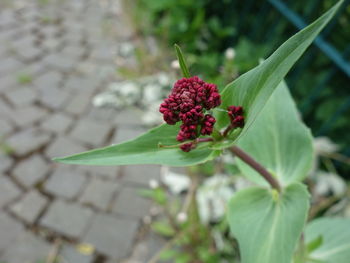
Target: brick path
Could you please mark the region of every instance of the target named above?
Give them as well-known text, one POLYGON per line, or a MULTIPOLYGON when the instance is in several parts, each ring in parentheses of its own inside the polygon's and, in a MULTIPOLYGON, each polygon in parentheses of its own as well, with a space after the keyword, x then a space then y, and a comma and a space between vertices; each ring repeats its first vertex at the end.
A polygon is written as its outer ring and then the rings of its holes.
POLYGON ((148 179, 159 177, 159 167, 154 166, 112 167, 83 167, 60 165, 50 162, 51 157, 66 155, 128 139, 131 131, 135 135, 142 131, 138 117, 133 111, 118 112, 110 109, 96 109, 91 106, 92 96, 118 78, 115 66, 134 62, 122 57, 121 50, 124 44, 132 41, 132 31, 122 15, 121 3, 117 0, 109 1, 82 0, 0 1, 0 135, 3 142, 2 148, 11 150, 11 154, 0 153, 0 263, 27 263, 54 262, 47 259, 49 255, 59 254, 59 263, 145 262, 159 246, 160 239, 149 234, 142 236, 142 218, 149 213, 150 202, 139 197, 137 192, 148 185, 148 179), (122 261, 132 255, 133 260, 122 261), (79 253, 83 251, 91 252, 94 247, 94 253, 79 253), (85 248, 78 251, 77 247, 85 248))

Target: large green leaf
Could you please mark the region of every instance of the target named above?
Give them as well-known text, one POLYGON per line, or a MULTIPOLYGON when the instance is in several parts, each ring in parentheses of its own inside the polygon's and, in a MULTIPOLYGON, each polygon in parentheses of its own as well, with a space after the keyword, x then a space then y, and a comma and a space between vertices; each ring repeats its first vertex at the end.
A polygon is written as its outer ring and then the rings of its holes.
MULTIPOLYGON (((286 75, 291 68, 333 16, 343 1, 339 1, 336 5, 319 18, 314 22, 296 34, 279 47, 273 54, 262 63, 253 69, 241 76, 225 88, 222 94, 222 108, 226 109, 229 105, 244 106, 246 123, 241 133, 241 136, 246 132, 262 109, 268 99, 276 88, 286 75)), ((228 119, 225 113, 218 112, 218 126, 222 128, 228 125, 228 119)), ((231 140, 230 144, 235 143, 231 140)))
POLYGON ((280 195, 274 190, 265 189, 256 187, 247 189, 237 193, 229 203, 228 212, 228 217, 230 228, 234 236, 237 238, 241 254, 242 263, 291 263, 292 257, 306 220, 309 204, 308 200, 309 196, 305 186, 299 183, 295 183, 286 187, 280 195))
MULTIPOLYGON (((300 119, 296 106, 286 86, 283 81, 274 92, 256 120, 251 126, 248 132, 238 140, 237 144, 252 156, 275 176, 282 185, 284 185, 304 179, 312 164, 313 155, 312 138, 310 131, 303 123, 300 119)), ((238 159, 237 163, 242 173, 255 183, 266 185, 266 181, 254 170, 244 162, 238 159)))
POLYGON ((161 125, 136 138, 136 139, 119 144, 82 153, 66 157, 53 159, 56 161, 65 163, 89 165, 119 165, 142 164, 161 164, 173 166, 186 166, 201 163, 213 159, 219 155, 221 151, 214 151, 210 150, 204 145, 195 150, 188 153, 182 152, 178 147, 170 148, 163 148, 159 147, 159 143, 166 145, 177 145, 176 136, 179 126, 177 125, 161 125))
POLYGON ((334 263, 346 263, 350 262, 350 219, 342 218, 321 218, 313 221, 307 225, 305 232, 305 239, 306 243, 309 243, 316 239, 320 236, 322 236, 322 245, 312 251, 308 258, 315 260, 313 261, 311 260, 307 262, 334 263))

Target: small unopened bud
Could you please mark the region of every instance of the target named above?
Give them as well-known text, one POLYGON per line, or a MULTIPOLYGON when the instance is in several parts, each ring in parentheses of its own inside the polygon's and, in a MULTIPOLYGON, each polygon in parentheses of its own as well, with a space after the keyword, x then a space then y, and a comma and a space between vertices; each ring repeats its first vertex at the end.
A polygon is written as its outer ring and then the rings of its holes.
POLYGON ((227 50, 226 48, 225 55, 226 59, 231 60, 233 60, 236 54, 234 49, 232 48, 228 48, 227 50))
POLYGON ((151 216, 148 215, 143 218, 143 223, 148 225, 151 224, 152 220, 151 216))
POLYGON ((197 145, 192 142, 189 143, 186 143, 181 145, 180 148, 182 151, 187 152, 192 151, 190 150, 195 149, 196 146, 197 145))
POLYGON ((159 182, 157 180, 153 179, 152 178, 149 182, 149 186, 151 189, 155 189, 159 187, 159 182))
POLYGON ((176 218, 178 223, 182 223, 186 222, 188 218, 187 213, 183 212, 179 212, 181 213, 178 213, 176 218))
POLYGON ((180 69, 180 65, 178 61, 179 60, 173 60, 171 63, 171 67, 174 69, 180 69))
POLYGON ((156 206, 152 206, 154 207, 151 207, 150 211, 150 215, 153 216, 155 216, 159 214, 160 212, 160 208, 156 206))

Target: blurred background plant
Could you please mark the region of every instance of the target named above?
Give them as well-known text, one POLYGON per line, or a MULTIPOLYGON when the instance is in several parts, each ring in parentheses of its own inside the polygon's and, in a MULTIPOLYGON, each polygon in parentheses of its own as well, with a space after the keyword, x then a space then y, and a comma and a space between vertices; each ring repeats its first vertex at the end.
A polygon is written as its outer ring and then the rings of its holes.
MULTIPOLYGON (((243 177, 235 163, 235 159, 229 154, 225 154, 219 159, 202 165, 191 167, 186 170, 177 170, 167 167, 162 168, 160 181, 150 180, 149 185, 151 189, 140 192, 142 196, 152 199, 155 205, 151 211, 153 220, 149 220, 152 230, 162 236, 168 241, 160 249, 148 263, 163 262, 207 262, 212 263, 239 262, 239 253, 236 241, 230 234, 226 217, 226 206, 228 201, 240 190, 254 185, 243 177)), ((332 156, 337 156, 338 146, 325 137, 321 137, 314 140, 315 151, 314 166, 306 182, 312 194, 311 201, 312 205, 309 214, 308 220, 323 216, 331 217, 338 216, 350 218, 350 188, 348 184, 338 173, 331 161, 332 156), (326 170, 320 168, 322 163, 326 166, 326 170)))

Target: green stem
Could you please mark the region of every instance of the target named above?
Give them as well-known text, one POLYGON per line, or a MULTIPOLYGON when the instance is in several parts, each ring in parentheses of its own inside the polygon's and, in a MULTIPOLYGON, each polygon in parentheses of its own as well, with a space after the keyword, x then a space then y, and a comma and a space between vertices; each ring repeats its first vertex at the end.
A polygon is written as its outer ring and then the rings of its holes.
POLYGON ((189 78, 191 77, 187 66, 182 52, 180 47, 176 44, 174 45, 175 47, 176 53, 179 63, 182 73, 185 78, 189 78))
POLYGON ((229 150, 235 155, 250 166, 252 168, 256 171, 270 184, 272 188, 276 189, 279 192, 281 192, 281 187, 278 181, 274 178, 272 174, 270 173, 260 164, 249 155, 237 146, 232 146, 229 150))

